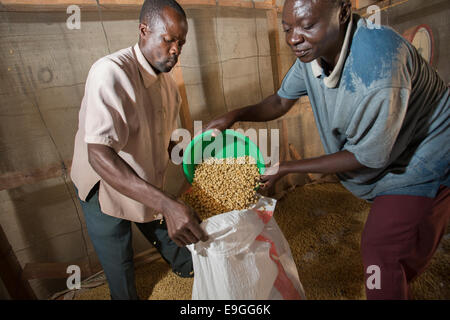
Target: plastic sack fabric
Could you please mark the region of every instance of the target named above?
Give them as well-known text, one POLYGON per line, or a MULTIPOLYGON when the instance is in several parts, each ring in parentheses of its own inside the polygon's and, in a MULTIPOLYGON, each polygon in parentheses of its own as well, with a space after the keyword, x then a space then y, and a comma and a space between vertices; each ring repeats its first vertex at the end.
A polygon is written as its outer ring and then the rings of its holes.
POLYGON ((202 226, 209 236, 209 240, 186 246, 192 253, 194 272, 194 280, 192 296, 192 300, 298 300, 305 299, 304 291, 288 244, 273 216, 276 200, 264 197, 260 197, 259 201, 249 209, 238 211, 233 211, 214 216, 202 222, 202 226))

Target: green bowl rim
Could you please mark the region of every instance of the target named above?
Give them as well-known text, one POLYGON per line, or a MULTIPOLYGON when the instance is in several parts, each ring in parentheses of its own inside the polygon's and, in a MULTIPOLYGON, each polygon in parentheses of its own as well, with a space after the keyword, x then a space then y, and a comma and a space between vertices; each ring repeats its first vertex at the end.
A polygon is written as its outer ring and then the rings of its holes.
MULTIPOLYGON (((264 159, 260 150, 256 144, 248 137, 232 129, 227 129, 223 132, 225 135, 230 134, 235 136, 243 140, 250 145, 252 145, 256 148, 257 152, 258 159, 256 159, 258 165, 259 163, 261 167, 257 167, 262 175, 265 171, 265 166, 264 159)), ((192 150, 197 141, 206 135, 211 134, 215 129, 210 129, 210 130, 203 132, 195 137, 191 141, 186 148, 183 155, 183 161, 182 163, 183 167, 183 171, 189 183, 192 184, 191 178, 189 178, 187 166, 189 165, 185 163, 188 154, 191 154, 191 152, 187 152, 187 150, 192 150)))

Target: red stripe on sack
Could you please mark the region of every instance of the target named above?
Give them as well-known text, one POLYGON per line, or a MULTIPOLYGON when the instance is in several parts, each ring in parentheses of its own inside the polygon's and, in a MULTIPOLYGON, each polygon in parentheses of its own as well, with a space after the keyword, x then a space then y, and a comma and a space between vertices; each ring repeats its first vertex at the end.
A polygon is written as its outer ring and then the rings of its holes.
POLYGON ((273 211, 257 210, 252 210, 254 211, 258 214, 259 218, 263 221, 264 224, 267 224, 269 222, 273 215, 273 211))
POLYGON ((274 283, 275 288, 277 289, 285 300, 300 300, 302 299, 300 295, 292 283, 292 282, 288 277, 282 265, 279 260, 273 258, 275 257, 279 257, 277 252, 275 246, 274 242, 267 238, 261 235, 255 238, 258 241, 262 241, 267 242, 271 244, 270 252, 270 256, 272 260, 276 263, 278 270, 278 274, 276 279, 274 283))

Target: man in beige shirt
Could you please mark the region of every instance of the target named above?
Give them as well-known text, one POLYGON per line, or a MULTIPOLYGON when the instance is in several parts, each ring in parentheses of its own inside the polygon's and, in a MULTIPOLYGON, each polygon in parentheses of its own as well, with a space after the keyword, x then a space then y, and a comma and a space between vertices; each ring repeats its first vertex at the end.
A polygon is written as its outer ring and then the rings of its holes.
POLYGON ((165 172, 169 161, 169 144, 172 131, 176 129, 177 117, 181 101, 176 85, 168 73, 176 64, 186 37, 188 27, 185 12, 175 0, 146 0, 141 9, 139 29, 140 35, 138 44, 102 58, 95 63, 89 72, 79 116, 79 129, 76 135, 71 177, 76 187, 84 213, 88 232, 107 278, 112 299, 138 299, 135 286, 131 232, 131 222, 135 222, 137 226, 171 266, 174 272, 183 277, 193 276, 191 256, 185 245, 207 240, 207 236, 199 225, 200 219, 191 209, 162 190, 165 172))

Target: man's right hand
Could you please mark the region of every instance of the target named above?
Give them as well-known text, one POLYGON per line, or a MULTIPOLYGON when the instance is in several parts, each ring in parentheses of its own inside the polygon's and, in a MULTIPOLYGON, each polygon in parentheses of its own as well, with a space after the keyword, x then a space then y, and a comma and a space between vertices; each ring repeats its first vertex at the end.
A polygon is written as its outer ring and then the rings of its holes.
MULTIPOLYGON (((227 113, 209 122, 204 129, 203 132, 213 129, 217 130, 221 132, 225 130, 230 128, 236 121, 236 110, 227 113)), ((215 136, 214 132, 212 135, 215 136)))
POLYGON ((168 230, 169 237, 180 247, 195 243, 199 241, 208 241, 208 236, 204 230, 200 226, 201 221, 197 214, 191 208, 184 204, 175 200, 173 200, 168 202, 163 213, 168 230))
POLYGON ((140 178, 130 166, 110 147, 104 145, 88 144, 88 148, 89 162, 94 170, 99 174, 99 176, 120 193, 145 205, 152 208, 158 212, 162 212, 166 221, 170 238, 179 246, 184 246, 188 244, 195 243, 200 240, 207 241, 208 237, 198 224, 201 222, 196 213, 184 204, 175 200, 172 196, 167 194, 140 178))

